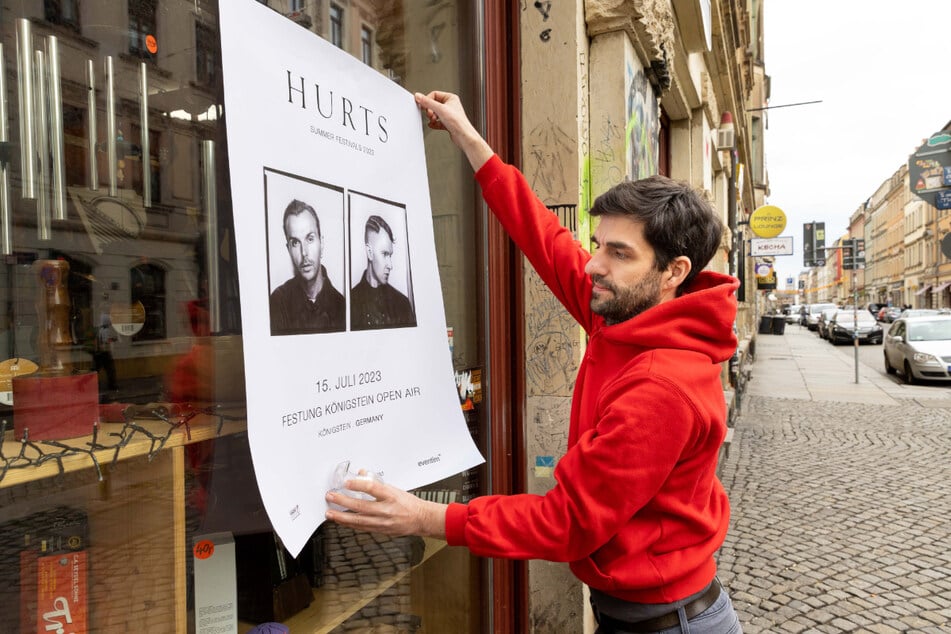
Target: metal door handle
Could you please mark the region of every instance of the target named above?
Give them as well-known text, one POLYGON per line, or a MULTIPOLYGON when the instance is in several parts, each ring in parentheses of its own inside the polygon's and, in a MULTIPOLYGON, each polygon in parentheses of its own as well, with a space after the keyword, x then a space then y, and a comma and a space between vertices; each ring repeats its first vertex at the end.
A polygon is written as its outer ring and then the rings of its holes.
POLYGON ((140 115, 141 155, 143 186, 143 206, 147 208, 152 205, 150 151, 148 119, 148 85, 147 64, 143 62, 140 66, 140 115))
POLYGON ((48 122, 46 79, 46 66, 45 53, 37 49, 34 53, 34 122, 41 133, 37 134, 35 140, 36 151, 38 156, 36 180, 37 195, 36 200, 37 226, 37 236, 39 240, 49 240, 51 236, 51 219, 48 188, 49 182, 49 145, 47 136, 45 132, 48 128, 48 122))
POLYGON ((114 197, 118 195, 117 174, 116 122, 116 104, 114 68, 114 60, 112 56, 106 56, 105 62, 106 106, 107 129, 106 137, 109 183, 108 194, 114 197))
POLYGON ((95 66, 93 60, 87 59, 86 69, 88 122, 87 133, 88 186, 91 191, 97 191, 99 187, 97 157, 98 136, 97 125, 97 111, 95 77, 95 66))
POLYGON ((33 87, 34 72, 33 67, 32 36, 31 24, 28 19, 17 19, 17 66, 20 132, 20 148, 22 184, 22 197, 30 199, 36 198, 35 168, 34 161, 34 129, 33 110, 34 106, 33 87))
POLYGON ((207 263, 207 281, 209 308, 209 324, 211 333, 221 332, 221 303, 219 283, 217 204, 215 156, 215 142, 211 140, 203 140, 201 144, 202 155, 202 185, 203 203, 206 216, 206 226, 205 247, 207 263))
POLYGON ((47 49, 49 69, 49 88, 50 124, 52 160, 52 201, 53 219, 58 220, 67 220, 65 180, 64 131, 60 62, 58 39, 54 36, 47 36, 47 49))
MULTIPOLYGON (((9 185, 9 165, 4 161, 0 166, 0 252, 5 255, 13 254, 11 203, 9 185)), ((7 87, 3 46, 0 42, 0 143, 9 143, 8 118, 7 87)))

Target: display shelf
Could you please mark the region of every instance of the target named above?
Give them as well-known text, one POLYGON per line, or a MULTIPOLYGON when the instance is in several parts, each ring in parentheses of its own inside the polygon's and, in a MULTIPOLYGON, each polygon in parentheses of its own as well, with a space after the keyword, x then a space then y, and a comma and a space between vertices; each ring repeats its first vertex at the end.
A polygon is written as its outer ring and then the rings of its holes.
POLYGON ((245 411, 239 410, 217 410, 212 414, 201 412, 188 419, 187 424, 151 419, 133 419, 124 423, 100 423, 94 442, 92 434, 85 436, 52 441, 46 440, 3 440, 0 458, 0 489, 55 476, 62 473, 91 468, 140 456, 152 456, 158 452, 241 432, 246 430, 245 411))
MULTIPOLYGON (((298 633, 327 634, 342 624, 355 614, 402 580, 447 546, 446 541, 423 537, 425 548, 421 561, 416 565, 396 573, 376 583, 367 584, 357 588, 347 589, 345 597, 341 597, 341 591, 329 588, 318 588, 314 590, 314 600, 308 608, 284 621, 291 632, 298 633)), ((245 633, 255 626, 251 623, 241 622, 239 631, 245 633)))

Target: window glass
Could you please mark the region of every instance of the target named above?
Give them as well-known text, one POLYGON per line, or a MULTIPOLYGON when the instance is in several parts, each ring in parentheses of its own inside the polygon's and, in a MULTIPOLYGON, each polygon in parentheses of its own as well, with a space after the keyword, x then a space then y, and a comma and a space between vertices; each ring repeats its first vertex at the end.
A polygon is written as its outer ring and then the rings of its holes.
POLYGON ((331 3, 329 12, 330 14, 330 41, 337 47, 344 48, 343 28, 344 12, 342 8, 337 4, 331 3))
MULTIPOLYGON (((299 557, 292 559, 273 534, 257 490, 248 446, 240 314, 223 112, 217 5, 214 1, 126 0, 44 0, 43 4, 0 0, 0 39, 6 100, 0 100, 0 141, 9 154, 0 165, 0 419, 3 445, 0 466, 0 632, 46 630, 64 606, 39 585, 40 578, 71 584, 70 619, 84 631, 194 631, 222 615, 194 608, 206 589, 234 584, 240 632, 266 620, 284 622, 295 632, 483 632, 487 584, 480 561, 437 540, 381 537, 325 526, 317 530, 299 557), (234 556, 235 572, 206 572, 210 542, 234 556)), ((477 122, 482 101, 474 4, 465 0, 381 2, 373 0, 263 2, 411 91, 450 90, 459 94, 477 122)), ((484 454, 487 440, 483 395, 485 351, 481 269, 481 205, 471 170, 447 135, 424 129, 436 247, 452 356, 466 419, 484 454)), ((462 502, 485 491, 484 466, 417 490, 425 499, 462 502)))

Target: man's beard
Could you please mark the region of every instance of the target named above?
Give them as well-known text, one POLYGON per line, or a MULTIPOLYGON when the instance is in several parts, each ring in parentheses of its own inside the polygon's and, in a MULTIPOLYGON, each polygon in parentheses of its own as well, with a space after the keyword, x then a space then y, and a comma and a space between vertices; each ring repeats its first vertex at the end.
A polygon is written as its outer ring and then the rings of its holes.
POLYGON ((613 325, 630 319, 659 303, 661 283, 661 272, 652 271, 633 286, 620 289, 600 276, 592 276, 592 282, 611 291, 611 296, 599 299, 596 295, 592 295, 590 306, 593 312, 604 317, 607 325, 613 325))

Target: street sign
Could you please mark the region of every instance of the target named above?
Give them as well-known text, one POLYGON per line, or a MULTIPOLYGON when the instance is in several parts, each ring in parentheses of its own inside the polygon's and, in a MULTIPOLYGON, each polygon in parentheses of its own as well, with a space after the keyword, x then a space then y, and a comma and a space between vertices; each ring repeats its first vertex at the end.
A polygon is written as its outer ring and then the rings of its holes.
POLYGON ((949 190, 936 192, 934 205, 937 209, 942 210, 951 209, 951 188, 947 189, 949 190))
MULTIPOLYGON (((951 131, 942 131, 934 134, 909 157, 908 167, 909 173, 909 187, 913 193, 930 204, 937 207, 937 202, 939 193, 943 192, 947 194, 951 193, 946 172, 951 165, 951 131)), ((945 204, 951 205, 944 197, 945 204)), ((946 209, 951 207, 938 207, 940 209, 946 209)))
POLYGON ((773 238, 752 238, 750 241, 750 256, 756 256, 789 255, 793 255, 793 238, 790 236, 781 236, 773 238))

